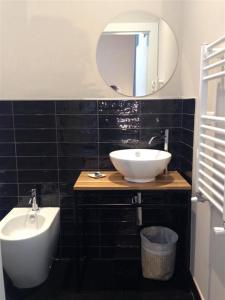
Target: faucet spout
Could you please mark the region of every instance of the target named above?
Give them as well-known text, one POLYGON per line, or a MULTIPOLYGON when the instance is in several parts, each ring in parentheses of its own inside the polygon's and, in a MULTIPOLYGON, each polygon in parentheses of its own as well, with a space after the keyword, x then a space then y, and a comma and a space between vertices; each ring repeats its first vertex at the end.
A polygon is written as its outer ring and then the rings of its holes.
MULTIPOLYGON (((159 141, 163 140, 164 142, 164 151, 167 151, 168 153, 169 139, 169 129, 165 129, 164 133, 163 134, 159 136, 155 136, 151 137, 148 143, 150 145, 151 145, 153 141, 157 138, 159 139, 159 141)), ((167 175, 168 173, 168 171, 167 166, 165 170, 164 169, 164 174, 167 175)))
POLYGON ((155 136, 151 137, 148 143, 150 145, 151 145, 153 141, 157 138, 160 141, 162 141, 163 139, 164 143, 164 151, 168 151, 169 137, 169 129, 165 129, 165 130, 164 134, 163 134, 159 136, 155 136))
POLYGON ((152 136, 148 142, 148 143, 150 146, 156 137, 157 139, 157 136, 153 136, 153 138, 152 136))
POLYGON ((31 192, 31 197, 29 203, 30 204, 32 204, 32 211, 38 211, 39 209, 37 202, 37 200, 36 189, 32 189, 31 192))

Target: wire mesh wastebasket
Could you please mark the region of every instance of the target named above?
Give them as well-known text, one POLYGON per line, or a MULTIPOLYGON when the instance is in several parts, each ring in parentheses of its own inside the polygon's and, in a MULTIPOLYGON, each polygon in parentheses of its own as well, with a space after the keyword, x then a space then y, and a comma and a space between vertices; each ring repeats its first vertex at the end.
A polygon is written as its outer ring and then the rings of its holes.
POLYGON ((178 238, 177 233, 167 227, 157 226, 143 228, 140 233, 141 239, 141 253, 142 271, 143 277, 151 279, 162 280, 167 280, 172 277, 174 271, 176 252, 176 245, 178 238))

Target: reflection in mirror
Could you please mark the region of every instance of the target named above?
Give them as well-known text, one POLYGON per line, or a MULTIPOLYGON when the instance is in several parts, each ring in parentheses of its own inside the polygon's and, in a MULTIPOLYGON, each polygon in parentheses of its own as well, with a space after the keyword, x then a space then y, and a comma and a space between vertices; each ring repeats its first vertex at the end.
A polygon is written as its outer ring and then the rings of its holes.
POLYGON ((112 89, 121 94, 128 96, 144 96, 155 93, 166 84, 173 74, 177 63, 178 53, 178 49, 176 39, 174 33, 166 22, 160 18, 151 14, 142 12, 129 12, 120 15, 107 25, 101 35, 98 43, 96 60, 99 70, 104 80, 112 89))

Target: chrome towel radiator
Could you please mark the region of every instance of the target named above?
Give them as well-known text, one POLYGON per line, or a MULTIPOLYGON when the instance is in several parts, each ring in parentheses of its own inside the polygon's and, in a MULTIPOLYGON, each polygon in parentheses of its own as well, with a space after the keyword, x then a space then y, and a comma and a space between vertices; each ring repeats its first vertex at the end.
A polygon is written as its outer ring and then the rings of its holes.
POLYGON ((194 168, 193 181, 193 194, 192 201, 199 201, 201 202, 208 201, 222 214, 223 222, 223 227, 215 227, 213 231, 217 234, 225 234, 225 36, 224 36, 212 43, 203 45, 201 49, 200 91, 200 98, 198 103, 196 115, 195 134, 194 168))

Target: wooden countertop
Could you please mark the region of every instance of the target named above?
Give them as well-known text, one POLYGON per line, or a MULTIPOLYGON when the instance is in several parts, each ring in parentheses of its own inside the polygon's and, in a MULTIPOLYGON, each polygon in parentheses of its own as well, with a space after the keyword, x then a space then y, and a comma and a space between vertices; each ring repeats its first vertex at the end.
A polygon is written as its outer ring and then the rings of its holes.
POLYGON ((137 183, 127 182, 119 172, 115 171, 102 171, 102 173, 106 175, 106 177, 97 179, 89 177, 88 174, 94 171, 82 171, 79 176, 73 187, 74 191, 81 190, 190 190, 191 188, 190 184, 176 171, 171 171, 166 175, 159 175, 154 182, 144 183, 137 183))

